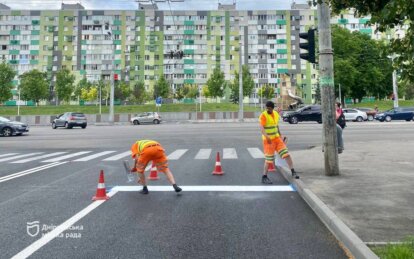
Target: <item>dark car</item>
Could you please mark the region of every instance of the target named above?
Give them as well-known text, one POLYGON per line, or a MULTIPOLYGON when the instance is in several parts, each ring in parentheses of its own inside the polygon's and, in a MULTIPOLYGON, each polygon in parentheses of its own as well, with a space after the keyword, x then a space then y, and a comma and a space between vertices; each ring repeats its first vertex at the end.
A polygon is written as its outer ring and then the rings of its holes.
POLYGON ((370 108, 355 108, 361 111, 366 112, 367 116, 367 120, 369 121, 373 121, 377 113, 378 112, 374 109, 370 108))
POLYGON ((295 111, 289 112, 284 112, 282 117, 285 122, 289 122, 291 124, 297 124, 298 122, 305 121, 314 121, 320 123, 322 123, 321 109, 321 105, 309 105, 295 111))
POLYGON ((12 121, 6 118, 2 117, 0 117, 0 135, 7 137, 9 136, 16 135, 21 135, 24 133, 29 131, 29 127, 27 124, 15 121, 12 121))
POLYGON ((68 129, 70 129, 74 127, 79 127, 83 128, 83 129, 87 127, 87 121, 86 117, 83 113, 73 112, 68 112, 59 115, 53 120, 52 124, 52 128, 55 129, 58 127, 64 127, 68 129))
POLYGON ((389 122, 392 120, 404 120, 409 121, 414 120, 414 107, 397 107, 376 115, 374 119, 381 121, 381 122, 385 121, 389 122))

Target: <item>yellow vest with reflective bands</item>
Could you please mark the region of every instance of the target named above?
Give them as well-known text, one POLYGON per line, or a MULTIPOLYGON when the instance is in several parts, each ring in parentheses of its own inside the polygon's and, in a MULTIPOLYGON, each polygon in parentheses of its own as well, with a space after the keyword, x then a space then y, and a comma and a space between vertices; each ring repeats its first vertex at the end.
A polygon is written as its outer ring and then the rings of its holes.
MULTIPOLYGON (((265 111, 261 114, 266 118, 266 123, 264 127, 266 134, 271 138, 269 139, 274 139, 280 136, 277 128, 279 121, 279 114, 275 111, 273 111, 274 119, 269 113, 268 115, 267 111, 265 111)), ((264 140, 267 138, 263 135, 262 134, 262 139, 264 140)))
POLYGON ((137 141, 136 143, 138 147, 138 153, 141 153, 143 149, 147 146, 156 144, 160 144, 158 142, 151 140, 139 140, 141 141, 137 141))

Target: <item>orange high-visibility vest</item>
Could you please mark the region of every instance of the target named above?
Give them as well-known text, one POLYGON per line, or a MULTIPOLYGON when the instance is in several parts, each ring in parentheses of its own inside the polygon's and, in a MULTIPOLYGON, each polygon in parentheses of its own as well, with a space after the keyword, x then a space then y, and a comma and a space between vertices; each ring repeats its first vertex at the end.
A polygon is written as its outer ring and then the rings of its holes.
MULTIPOLYGON (((264 116, 266 119, 266 124, 264 127, 266 134, 271 138, 269 139, 274 139, 280 136, 280 135, 277 128, 279 121, 279 115, 277 112, 273 111, 273 116, 272 116, 265 111, 264 111, 261 116, 264 116)), ((264 140, 267 138, 263 135, 262 134, 262 139, 264 140)))

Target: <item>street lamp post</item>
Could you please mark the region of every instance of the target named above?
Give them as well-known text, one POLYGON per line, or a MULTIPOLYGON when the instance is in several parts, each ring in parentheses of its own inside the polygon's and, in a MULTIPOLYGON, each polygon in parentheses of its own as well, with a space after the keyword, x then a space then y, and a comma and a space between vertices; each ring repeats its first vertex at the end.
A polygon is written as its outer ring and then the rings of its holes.
POLYGON ((18 116, 20 116, 20 89, 19 87, 18 94, 18 116))
POLYGON ((239 50, 239 110, 238 117, 239 121, 243 121, 243 89, 242 66, 243 65, 242 60, 242 48, 241 35, 242 35, 240 32, 239 50))
MULTIPOLYGON (((397 76, 396 69, 393 69, 392 78, 393 88, 394 108, 395 108, 399 107, 398 100, 398 93, 397 76)), ((394 54, 390 56, 387 57, 390 58, 392 60, 392 64, 394 64, 394 59, 398 57, 398 55, 394 54)))

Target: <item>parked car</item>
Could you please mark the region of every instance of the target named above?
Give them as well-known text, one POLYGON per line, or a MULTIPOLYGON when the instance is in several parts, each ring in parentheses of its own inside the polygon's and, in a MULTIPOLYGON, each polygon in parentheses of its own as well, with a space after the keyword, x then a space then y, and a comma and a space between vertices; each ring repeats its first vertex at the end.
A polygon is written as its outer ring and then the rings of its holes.
POLYGON ((414 107, 397 107, 376 115, 375 118, 376 120, 389 122, 392 120, 404 120, 409 121, 414 120, 414 107))
POLYGON ((321 109, 321 105, 309 105, 295 111, 289 112, 284 112, 282 116, 284 121, 289 123, 292 124, 297 124, 298 122, 305 121, 314 121, 320 123, 322 123, 321 109))
POLYGON ((357 109, 350 108, 347 108, 343 109, 345 120, 350 121, 356 121, 361 122, 365 120, 367 120, 368 116, 367 116, 366 112, 361 111, 357 109))
POLYGON ((7 137, 14 135, 21 135, 24 133, 29 131, 29 127, 27 124, 15 121, 12 121, 4 117, 0 117, 0 135, 7 137))
POLYGON ((83 113, 73 112, 68 112, 59 115, 53 120, 52 124, 52 128, 55 129, 58 127, 64 127, 68 129, 70 129, 74 127, 80 127, 84 129, 87 127, 87 121, 86 117, 83 113))
POLYGON ((369 121, 373 121, 377 113, 378 112, 374 109, 370 108, 355 108, 361 111, 366 112, 367 116, 367 120, 369 121))
POLYGON ((137 125, 147 123, 160 124, 161 120, 161 116, 156 112, 146 112, 139 114, 135 117, 132 117, 130 121, 132 124, 137 125))

